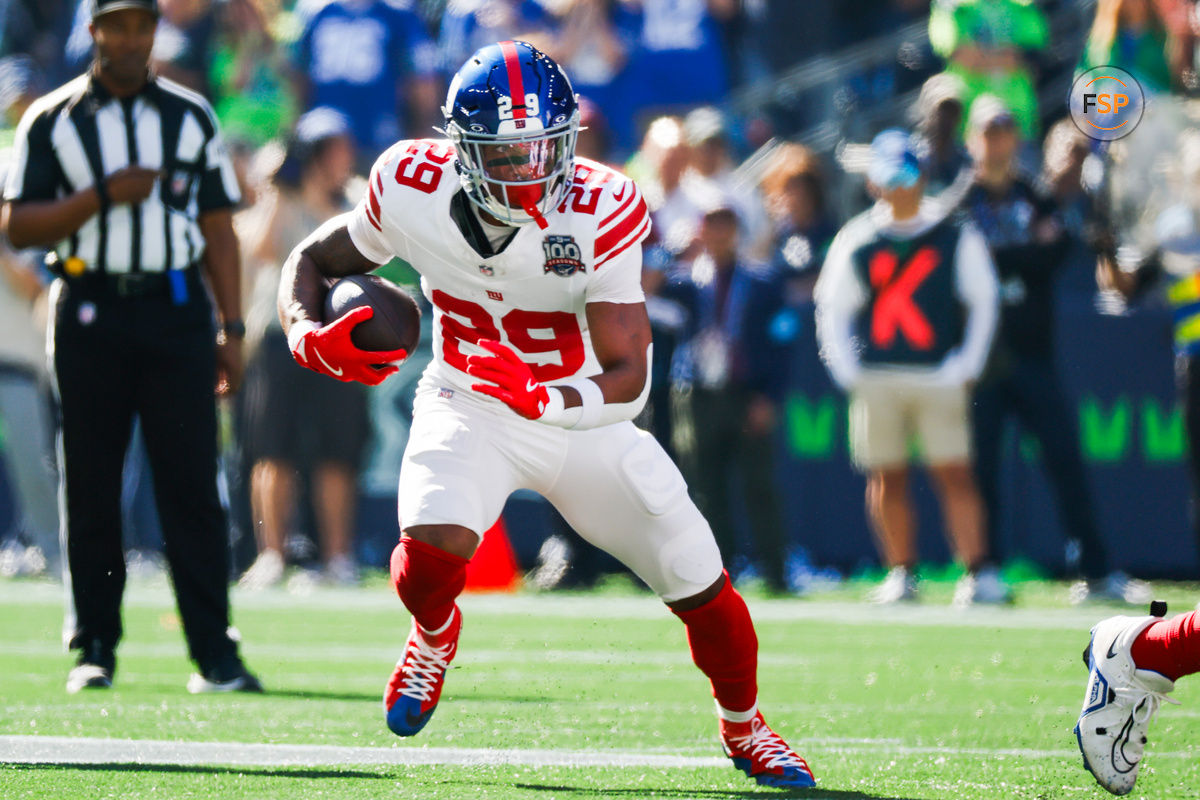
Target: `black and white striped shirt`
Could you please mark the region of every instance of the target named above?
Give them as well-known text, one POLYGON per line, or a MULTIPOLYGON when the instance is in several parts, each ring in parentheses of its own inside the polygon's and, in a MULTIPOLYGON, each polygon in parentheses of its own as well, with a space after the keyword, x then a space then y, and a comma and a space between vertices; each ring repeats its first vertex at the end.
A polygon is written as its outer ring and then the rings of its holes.
POLYGON ((153 75, 138 95, 123 99, 114 97, 87 73, 35 101, 23 116, 16 133, 12 165, 4 191, 5 199, 12 202, 53 200, 93 186, 98 179, 130 164, 163 171, 163 176, 143 203, 115 205, 89 219, 75 234, 53 247, 62 261, 72 256, 82 259, 87 270, 111 273, 152 272, 184 268, 198 261, 205 245, 197 219, 202 212, 231 207, 241 200, 236 177, 211 107, 203 97, 172 81, 153 75))

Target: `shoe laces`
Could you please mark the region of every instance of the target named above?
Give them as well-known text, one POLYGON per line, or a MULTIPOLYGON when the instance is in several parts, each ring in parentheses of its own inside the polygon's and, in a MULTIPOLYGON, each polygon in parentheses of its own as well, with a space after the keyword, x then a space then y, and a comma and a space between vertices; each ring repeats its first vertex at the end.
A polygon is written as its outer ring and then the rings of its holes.
POLYGON ((755 718, 751 723, 751 732, 743 736, 727 735, 728 742, 736 747, 741 752, 749 754, 753 760, 763 763, 766 769, 795 767, 808 771, 808 764, 789 747, 781 737, 770 729, 761 718, 755 718))
POLYGON ((1164 692, 1128 686, 1114 688, 1113 690, 1117 697, 1133 707, 1131 714, 1132 719, 1139 724, 1148 723, 1158 711, 1163 702, 1175 705, 1181 705, 1181 703, 1164 692))
POLYGON ((431 647, 417 632, 409 639, 404 656, 404 682, 399 694, 425 702, 429 700, 449 665, 455 646, 453 641, 441 647, 431 647))

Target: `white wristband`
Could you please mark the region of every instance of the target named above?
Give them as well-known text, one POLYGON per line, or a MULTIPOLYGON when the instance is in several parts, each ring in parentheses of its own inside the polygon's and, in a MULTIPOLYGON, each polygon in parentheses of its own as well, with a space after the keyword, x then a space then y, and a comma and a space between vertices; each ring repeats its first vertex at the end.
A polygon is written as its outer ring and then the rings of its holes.
POLYGON ((583 429, 595 428, 603 409, 605 402, 602 391, 596 382, 588 378, 571 382, 565 385, 575 389, 580 394, 582 414, 571 427, 583 429))
POLYGON ((537 421, 563 428, 570 428, 577 424, 582 413, 582 407, 575 407, 568 409, 564 407, 564 398, 562 392, 557 387, 546 387, 548 400, 545 408, 537 421))
POLYGON ((288 331, 287 337, 289 348, 292 352, 296 352, 298 346, 301 339, 311 331, 318 330, 321 326, 312 320, 306 319, 301 319, 292 324, 288 331))

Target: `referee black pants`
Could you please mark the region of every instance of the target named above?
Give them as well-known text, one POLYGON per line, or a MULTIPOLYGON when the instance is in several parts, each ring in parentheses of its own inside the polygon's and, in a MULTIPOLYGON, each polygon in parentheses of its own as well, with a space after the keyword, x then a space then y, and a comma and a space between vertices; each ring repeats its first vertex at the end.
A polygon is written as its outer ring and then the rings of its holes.
POLYGON ((204 671, 236 655, 236 646, 227 636, 229 556, 225 520, 217 489, 217 434, 215 400, 215 338, 209 300, 194 268, 188 271, 188 299, 176 304, 166 291, 130 296, 117 295, 109 278, 57 280, 53 317, 53 364, 61 413, 59 435, 67 549, 76 619, 69 647, 114 649, 122 633, 120 609, 125 580, 120 507, 122 470, 134 413, 141 418, 169 567, 190 656, 204 671))

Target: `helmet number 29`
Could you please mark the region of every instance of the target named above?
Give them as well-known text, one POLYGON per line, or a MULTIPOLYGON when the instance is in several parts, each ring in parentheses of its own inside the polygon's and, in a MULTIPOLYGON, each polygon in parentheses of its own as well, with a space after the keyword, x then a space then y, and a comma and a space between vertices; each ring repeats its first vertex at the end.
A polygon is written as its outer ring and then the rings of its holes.
MULTIPOLYGON (((501 120, 508 120, 513 119, 513 114, 512 101, 511 97, 502 95, 497 97, 498 115, 501 120)), ((525 95, 525 115, 528 117, 536 117, 539 113, 539 104, 538 95, 534 93, 529 93, 525 95)))

